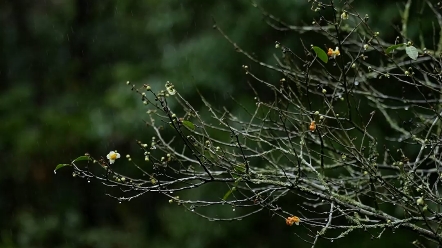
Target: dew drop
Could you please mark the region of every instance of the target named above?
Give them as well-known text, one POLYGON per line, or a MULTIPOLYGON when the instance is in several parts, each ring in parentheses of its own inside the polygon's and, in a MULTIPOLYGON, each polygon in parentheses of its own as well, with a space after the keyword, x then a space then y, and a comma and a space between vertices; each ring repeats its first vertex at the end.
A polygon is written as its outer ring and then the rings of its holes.
POLYGON ((54 170, 54 174, 56 174, 56 170, 54 170))

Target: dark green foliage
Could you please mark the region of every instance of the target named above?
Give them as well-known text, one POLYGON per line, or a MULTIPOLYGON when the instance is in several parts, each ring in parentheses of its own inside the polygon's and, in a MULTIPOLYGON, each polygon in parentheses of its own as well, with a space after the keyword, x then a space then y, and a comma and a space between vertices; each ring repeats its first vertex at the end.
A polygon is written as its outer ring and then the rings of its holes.
MULTIPOLYGON (((310 247, 293 234, 304 230, 289 228, 281 221, 263 213, 246 220, 230 223, 208 222, 168 202, 164 196, 151 194, 120 204, 114 199, 104 196, 105 186, 94 181, 87 184, 74 179, 67 168, 59 169, 55 177, 53 168, 62 161, 73 161, 80 153, 100 154, 104 158, 109 150, 117 150, 123 155, 140 153, 135 140, 152 137, 152 130, 145 127, 147 107, 139 103, 139 97, 127 88, 126 81, 149 84, 155 89, 163 88, 165 81, 171 81, 183 96, 195 107, 202 107, 198 91, 212 103, 238 113, 242 111, 231 96, 248 106, 253 104, 247 93, 251 93, 240 65, 251 64, 249 60, 240 54, 212 27, 214 19, 232 39, 254 56, 270 64, 275 64, 273 54, 281 55, 274 47, 275 41, 279 41, 299 55, 303 52, 301 37, 291 32, 277 32, 264 21, 260 10, 252 6, 248 0, 190 1, 169 0, 125 1, 121 0, 99 1, 76 0, 60 1, 35 1, 15 0, 0 2, 0 143, 2 171, 0 175, 0 247, 246 247, 310 247)), ((314 15, 306 1, 279 0, 275 1, 262 1, 262 7, 285 22, 301 26, 314 15)), ((387 1, 364 1, 360 7, 373 17, 373 25, 382 35, 389 36, 392 43, 397 35, 388 27, 399 19, 395 3, 387 1)), ((392 231, 388 229, 382 239, 361 244, 360 239, 368 240, 370 235, 364 232, 339 241, 339 247, 386 247, 409 244, 413 232, 388 238, 392 231)), ((192 193, 217 198, 228 197, 234 190, 206 187, 192 193)), ((417 39, 419 30, 432 31, 423 14, 421 24, 409 26, 409 38, 417 39)), ((309 48, 311 43, 318 47, 335 46, 314 38, 315 34, 305 33, 303 40, 309 48)), ((272 72, 260 70, 258 76, 271 80, 279 77, 272 72)), ((228 215, 233 210, 217 206, 211 214, 228 215)), ((375 124, 376 132, 382 137, 389 131, 375 124)), ((290 206, 301 203, 303 199, 294 199, 283 204, 290 206)), ((183 125, 190 129, 195 129, 193 122, 187 121, 183 125)), ((330 246, 329 241, 320 241, 318 247, 330 246)), ((94 164, 80 161, 94 170, 94 164)), ((317 56, 327 64, 321 51, 317 56)), ((431 39, 424 37, 429 45, 431 39)))

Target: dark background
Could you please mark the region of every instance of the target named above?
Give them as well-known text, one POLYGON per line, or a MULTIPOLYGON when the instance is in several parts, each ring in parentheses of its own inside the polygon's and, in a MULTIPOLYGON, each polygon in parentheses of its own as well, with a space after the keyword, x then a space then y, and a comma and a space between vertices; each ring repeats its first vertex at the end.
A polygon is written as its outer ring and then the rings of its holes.
MULTIPOLYGON (((143 157, 136 149, 135 139, 149 139, 153 133, 143 125, 146 108, 124 83, 128 80, 138 85, 148 83, 155 89, 164 88, 165 81, 171 81, 183 96, 191 101, 196 109, 202 108, 197 89, 216 106, 222 105, 234 110, 236 105, 230 99, 229 94, 242 101, 249 102, 251 97, 241 65, 251 63, 234 49, 213 27, 212 17, 235 42, 264 61, 274 64, 273 54, 281 55, 274 47, 275 41, 279 41, 300 53, 300 38, 308 45, 313 41, 313 33, 277 32, 265 23, 259 9, 252 6, 248 0, 216 0, 210 1, 148 0, 142 1, 120 0, 97 1, 79 0, 49 0, 43 1, 9 0, 0 2, 0 187, 0 248, 19 247, 310 247, 296 235, 304 232, 301 227, 287 227, 282 219, 272 217, 271 213, 264 212, 238 222, 210 222, 188 212, 159 195, 148 194, 124 204, 105 196, 107 188, 96 182, 87 183, 72 176, 69 168, 62 169, 55 175, 53 171, 58 163, 67 163, 86 152, 98 157, 116 149, 124 156, 129 153, 142 162, 143 157)), ((353 6, 363 15, 368 14, 373 29, 378 30, 383 39, 393 43, 397 33, 393 27, 399 24, 402 5, 391 1, 359 1, 353 6)), ((318 247, 334 246, 343 247, 391 247, 396 244, 409 248, 414 233, 387 230, 380 240, 371 241, 368 233, 356 231, 347 237, 333 242, 321 240, 318 247)), ((270 13, 294 25, 310 24, 316 15, 306 1, 294 0, 259 1, 270 13)), ((413 17, 421 18, 409 25, 409 38, 417 37, 419 28, 431 36, 431 15, 420 16, 412 12, 413 17)), ((186 194, 203 198, 211 194, 210 190, 200 189, 186 194)), ((273 72, 262 70, 255 65, 254 69, 264 78, 275 77, 273 72)), ((328 40, 316 40, 318 46, 332 45, 328 40)), ((117 164, 124 166, 124 158, 117 164)), ((301 199, 288 199, 297 203, 301 199)))

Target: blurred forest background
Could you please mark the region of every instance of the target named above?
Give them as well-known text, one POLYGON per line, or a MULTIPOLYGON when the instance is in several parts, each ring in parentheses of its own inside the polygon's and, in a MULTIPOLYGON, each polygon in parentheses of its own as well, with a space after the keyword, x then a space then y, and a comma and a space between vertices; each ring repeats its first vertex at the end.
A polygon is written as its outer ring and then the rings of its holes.
MULTIPOLYGON (((253 7, 249 0, 147 0, 143 1, 125 0, 92 1, 84 0, 49 0, 41 1, 19 0, 0 1, 0 149, 2 169, 0 175, 0 248, 20 247, 218 247, 310 247, 295 234, 302 232, 302 227, 287 227, 282 219, 272 218, 271 213, 261 213, 237 222, 210 222, 167 202, 167 198, 154 194, 148 194, 134 200, 120 204, 115 200, 105 196, 107 188, 93 181, 89 183, 72 177, 69 168, 62 169, 55 176, 53 170, 58 163, 67 163, 86 152, 96 157, 104 156, 111 150, 117 149, 122 155, 139 153, 135 140, 151 138, 152 132, 143 124, 146 108, 125 84, 128 80, 138 85, 148 83, 155 89, 163 88, 166 81, 173 82, 178 91, 198 109, 202 107, 197 89, 213 104, 235 110, 238 106, 231 100, 230 95, 245 103, 253 103, 241 65, 252 63, 237 52, 213 27, 213 19, 238 44, 264 61, 274 64, 273 54, 280 55, 274 46, 276 40, 298 52, 302 52, 300 38, 308 45, 312 43, 311 33, 278 32, 267 25, 259 9, 253 7)), ((370 25, 388 41, 393 43, 397 33, 393 27, 400 25, 402 1, 366 1, 353 2, 356 11, 370 16, 370 25)), ((361 231, 332 243, 326 240, 320 241, 318 247, 391 247, 396 244, 408 248, 414 237, 412 232, 392 232, 387 230, 380 240, 370 241, 370 235, 361 231)), ((270 13, 293 25, 310 25, 315 14, 306 0, 257 1, 270 13)), ((433 16, 415 15, 417 21, 410 23, 408 34, 410 38, 417 37, 419 29, 431 37, 433 16)), ((254 67, 265 78, 275 78, 274 73, 254 67)), ((315 40, 317 46, 335 46, 326 40, 315 40)), ((211 191, 196 190, 191 193, 202 198, 211 191)), ((124 167, 124 158, 116 164, 124 167)), ((302 199, 291 199, 294 203, 302 199)))

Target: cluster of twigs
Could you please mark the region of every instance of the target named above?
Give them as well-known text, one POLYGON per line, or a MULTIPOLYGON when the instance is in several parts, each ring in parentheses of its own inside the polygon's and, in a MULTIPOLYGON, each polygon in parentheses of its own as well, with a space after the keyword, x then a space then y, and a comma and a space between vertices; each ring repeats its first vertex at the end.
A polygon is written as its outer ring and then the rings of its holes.
MULTIPOLYGON (((442 246, 441 207, 442 201, 439 194, 442 174, 441 162, 442 68, 441 58, 442 42, 434 43, 435 51, 416 46, 405 38, 410 1, 406 4, 403 14, 402 34, 393 44, 383 40, 368 24, 369 16, 361 16, 348 5, 340 6, 311 1, 312 9, 319 14, 311 26, 293 27, 262 10, 269 25, 280 31, 314 32, 323 36, 330 49, 304 46, 304 54, 297 54, 277 41, 276 48, 282 51, 282 56, 275 55, 275 64, 264 64, 235 43, 217 25, 213 26, 239 52, 250 59, 251 65, 243 65, 256 101, 254 110, 241 106, 243 114, 240 118, 225 108, 216 109, 201 95, 206 114, 200 114, 180 94, 171 83, 167 83, 165 91, 155 92, 147 85, 132 88, 151 109, 146 124, 154 130, 155 136, 147 143, 137 142, 144 153, 146 163, 141 165, 133 163, 141 173, 140 177, 128 177, 119 173, 104 159, 91 159, 104 169, 94 173, 73 163, 74 175, 83 178, 99 180, 105 185, 118 188, 130 196, 112 196, 120 201, 129 200, 149 192, 159 192, 198 215, 213 220, 238 220, 263 210, 270 211, 284 219, 288 225, 298 224, 308 230, 308 237, 301 237, 314 246, 319 238, 334 240, 345 236, 358 229, 369 231, 374 238, 381 236, 385 230, 402 228, 411 230, 424 238, 414 243, 418 247, 429 240, 442 246), (201 199, 180 199, 177 195, 182 191, 191 190, 212 183, 225 185, 225 194, 212 201, 201 199), (214 205, 224 205, 247 210, 234 217, 226 218, 205 215, 197 210, 214 205), (280 73, 281 77, 278 82, 269 82, 255 75, 254 65, 280 73), (280 207, 279 200, 287 197, 301 199, 296 210, 280 207), (264 93, 257 89, 258 85, 267 89, 264 93), (338 235, 331 236, 329 230, 338 231, 338 235), (173 100, 174 110, 169 106, 173 100)), ((442 16, 429 1, 424 1, 434 14, 441 30, 442 16)))

